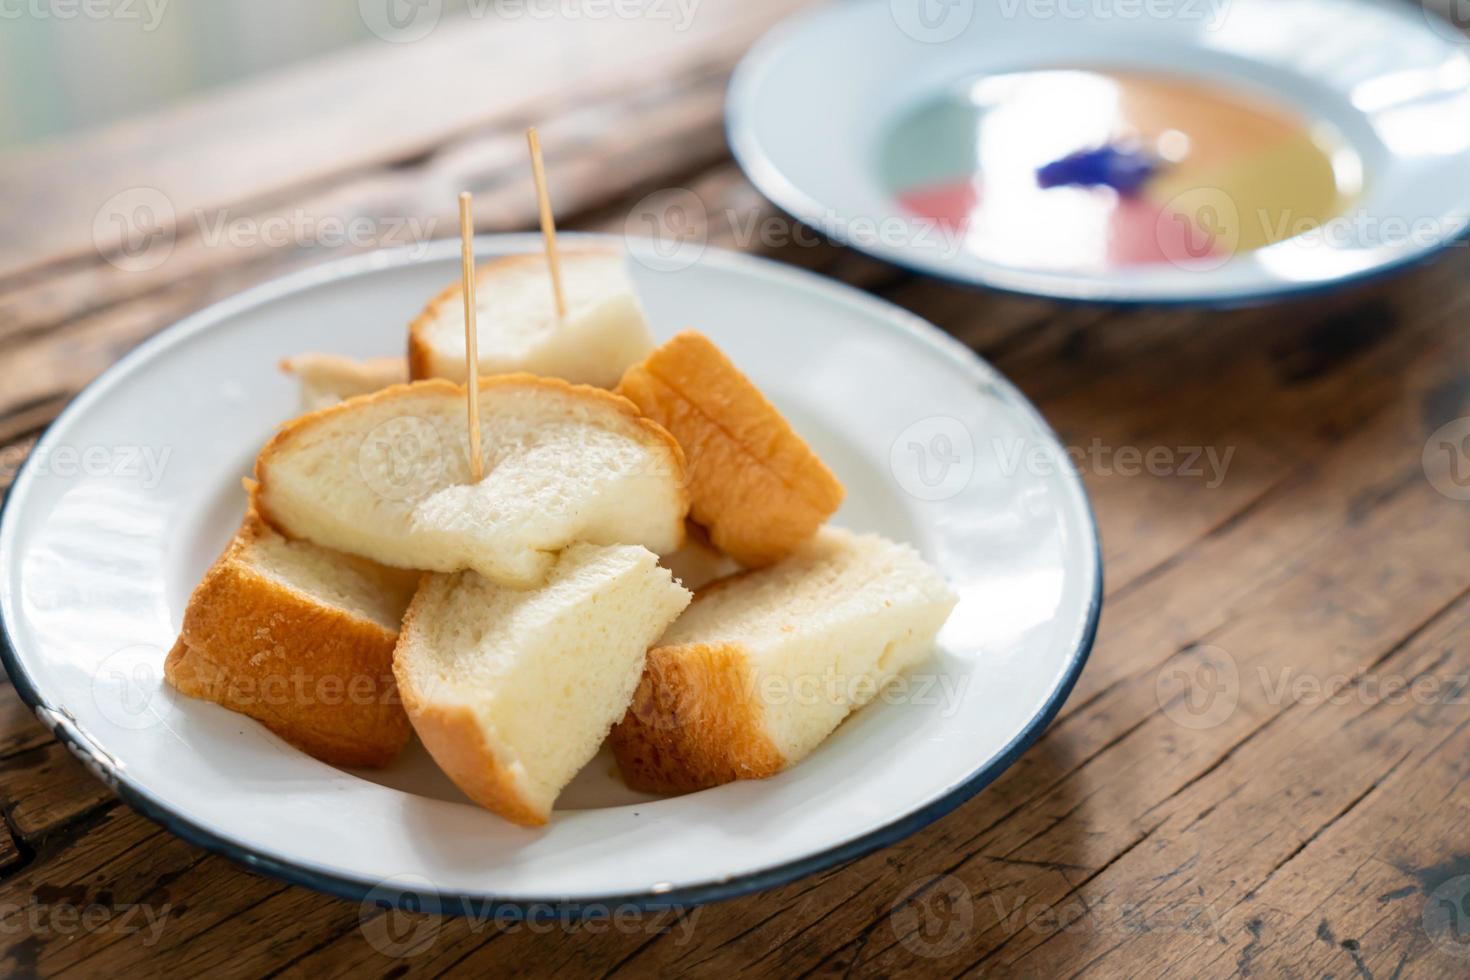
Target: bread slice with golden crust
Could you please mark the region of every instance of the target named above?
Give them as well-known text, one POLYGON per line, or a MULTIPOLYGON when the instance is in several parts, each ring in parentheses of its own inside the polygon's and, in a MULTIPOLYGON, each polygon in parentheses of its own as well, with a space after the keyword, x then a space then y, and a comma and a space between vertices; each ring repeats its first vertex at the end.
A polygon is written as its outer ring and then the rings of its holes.
MULTIPOLYGON (((628 366, 645 356, 654 346, 621 254, 605 250, 574 250, 561 252, 561 278, 568 311, 558 316, 546 261, 542 255, 515 255, 485 263, 476 271, 477 344, 480 375, 524 372, 607 388, 613 387, 628 366)), ((454 283, 435 296, 409 327, 408 359, 413 380, 440 377, 463 383, 467 377, 462 284, 454 283)))
POLYGON ((185 611, 181 634, 165 663, 165 678, 179 691, 253 717, 287 741, 323 761, 342 766, 384 766, 393 759, 409 737, 409 725, 398 698, 391 663, 399 623, 419 576, 283 538, 250 512, 230 544, 196 588, 185 611))
POLYGON ((472 572, 426 576, 406 616, 394 659, 394 669, 408 714, 420 738, 447 775, 474 801, 522 825, 545 824, 557 794, 596 753, 613 724, 622 716, 642 673, 646 650, 691 599, 650 552, 641 547, 574 545, 561 554, 542 588, 528 590, 506 589, 472 572))
POLYGON ((297 378, 301 387, 302 412, 314 411, 363 394, 367 394, 395 384, 409 381, 406 360, 402 357, 384 357, 361 360, 325 353, 303 353, 283 360, 280 365, 283 371, 297 378))
POLYGON ((391 387, 305 416, 285 425, 259 454, 253 500, 261 515, 282 533, 392 566, 442 572, 473 569, 504 584, 525 588, 541 583, 557 552, 573 542, 642 545, 661 554, 674 551, 682 541, 687 502, 682 451, 665 430, 641 416, 630 402, 605 390, 526 375, 503 375, 481 381, 479 403, 485 478, 471 482, 464 387, 440 379, 391 387))
POLYGON ((852 711, 870 701, 904 670, 929 656, 935 636, 957 601, 943 580, 912 548, 879 538, 826 527, 779 564, 725 578, 701 590, 691 605, 648 653, 645 673, 626 716, 613 730, 610 742, 624 778, 633 788, 655 792, 685 792, 736 780, 767 777, 803 759, 852 711))
POLYGON ((746 567, 757 567, 777 561, 813 534, 839 506, 845 494, 842 485, 774 407, 711 341, 695 331, 684 331, 655 350, 646 360, 630 368, 616 388, 646 415, 667 429, 682 446, 689 466, 691 517, 707 529, 714 544, 746 567))

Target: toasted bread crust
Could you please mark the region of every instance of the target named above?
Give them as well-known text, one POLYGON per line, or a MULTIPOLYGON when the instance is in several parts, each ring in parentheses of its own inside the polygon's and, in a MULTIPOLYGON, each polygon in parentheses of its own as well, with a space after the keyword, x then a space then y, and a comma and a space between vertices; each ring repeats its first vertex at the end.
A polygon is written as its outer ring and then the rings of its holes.
POLYGON ((264 706, 248 704, 259 696, 254 685, 243 685, 225 668, 191 648, 180 638, 165 660, 165 676, 171 685, 187 696, 210 701, 255 719, 291 745, 328 764, 351 768, 381 768, 390 764, 400 751, 403 743, 393 744, 385 740, 373 743, 346 738, 333 731, 320 731, 302 724, 300 718, 282 717, 264 706))
POLYGON ((845 493, 839 481, 753 384, 708 339, 693 331, 684 331, 657 349, 642 363, 629 368, 616 390, 671 433, 684 448, 688 462, 692 518, 707 528, 715 545, 749 568, 773 564, 813 534, 839 506, 845 493))
MULTIPOLYGON (((272 515, 269 505, 270 488, 269 471, 274 456, 302 434, 336 413, 350 412, 359 406, 430 392, 439 392, 459 398, 465 393, 465 386, 443 379, 426 379, 392 386, 305 414, 282 425, 261 451, 255 463, 253 484, 249 484, 252 508, 273 528, 287 537, 293 536, 289 526, 272 515)), ((658 423, 644 416, 633 402, 614 392, 588 385, 577 385, 558 379, 516 372, 479 379, 480 392, 505 387, 537 388, 562 395, 592 400, 615 410, 635 423, 640 434, 648 444, 666 449, 675 458, 672 477, 680 491, 685 512, 688 508, 688 467, 684 452, 678 441, 658 423)), ((682 541, 684 532, 681 514, 677 539, 682 541)))
MULTIPOLYGON (((425 336, 428 325, 440 318, 444 305, 453 300, 459 300, 463 292, 462 284, 457 282, 447 286, 432 298, 421 312, 409 325, 407 355, 410 382, 433 378, 433 350, 425 336)), ((477 283, 482 281, 483 271, 477 275, 477 283)))
POLYGON ((612 731, 609 742, 627 785, 639 791, 662 793, 688 792, 742 779, 764 778, 781 770, 787 764, 764 731, 745 652, 735 645, 692 644, 654 648, 648 652, 645 671, 625 716, 612 731))
POLYGON ((253 513, 195 590, 185 613, 181 634, 165 665, 165 678, 184 694, 212 701, 256 719, 286 740, 325 762, 346 766, 383 766, 392 761, 407 740, 410 729, 397 695, 390 664, 397 633, 346 611, 328 607, 266 575, 242 560, 241 553, 267 529, 253 513))
POLYGON ((343 377, 366 386, 384 387, 396 383, 403 383, 404 359, 392 356, 377 357, 360 360, 330 353, 304 353, 282 359, 277 366, 284 373, 299 377, 319 368, 328 368, 343 377))
MULTIPOLYGON (((440 705, 415 683, 406 655, 395 655, 393 668, 405 711, 414 730, 444 773, 474 802, 518 824, 531 827, 545 825, 548 815, 534 808, 523 796, 514 777, 497 758, 485 738, 472 710, 462 705, 440 705)), ((410 635, 413 623, 423 605, 425 592, 422 585, 405 615, 401 637, 410 635)))
MULTIPOLYGON (((409 380, 420 380, 434 377, 434 351, 426 336, 427 327, 440 318, 448 304, 463 304, 463 283, 458 281, 447 286, 432 298, 410 324, 408 334, 409 380)), ((499 272, 511 267, 546 262, 543 256, 532 254, 522 254, 502 257, 482 264, 476 270, 476 285, 483 284, 499 272)), ((616 254, 607 249, 581 249, 561 252, 563 257, 600 254, 611 255, 616 254)))

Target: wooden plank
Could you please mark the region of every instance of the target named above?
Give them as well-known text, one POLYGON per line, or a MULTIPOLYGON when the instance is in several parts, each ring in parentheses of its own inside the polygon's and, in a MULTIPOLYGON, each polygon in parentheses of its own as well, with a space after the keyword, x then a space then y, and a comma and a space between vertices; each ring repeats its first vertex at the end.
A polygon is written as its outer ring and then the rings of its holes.
POLYGON ((1465 714, 1470 659, 1455 650, 1470 636, 1470 600, 1463 598, 1438 614, 1406 643, 1366 669, 1326 676, 1306 670, 1277 675, 1270 684, 1286 683, 1287 713, 1224 765, 1168 801, 1150 847, 1136 849, 1073 894, 1072 901, 1090 910, 1078 930, 1033 930, 992 953, 984 966, 1047 973, 1084 966, 1100 975, 1121 971, 1134 975, 1222 975, 1233 969, 1245 975, 1318 975, 1354 972, 1354 953, 1361 953, 1372 973, 1412 975, 1406 964, 1433 974, 1455 966, 1454 957, 1436 949, 1421 923, 1424 904, 1449 875, 1436 876, 1436 868, 1463 843, 1465 748, 1470 731, 1465 714), (1126 931, 1123 910, 1159 928, 1126 931), (1322 945, 1323 933, 1341 937, 1322 945), (1180 910, 1199 913, 1192 922, 1180 910))
MULTIPOLYGON (((135 274, 100 262, 35 282, 0 299, 0 397, 0 418, 24 416, 27 426, 58 410, 65 400, 138 342, 196 309, 262 281, 311 264, 363 250, 352 243, 324 250, 306 242, 275 245, 249 234, 236 241, 224 233, 216 240, 200 235, 179 242, 165 266, 135 274)), ((580 111, 552 120, 544 129, 558 201, 571 214, 603 206, 629 189, 683 170, 701 154, 720 153, 719 105, 720 79, 698 74, 673 100, 634 99, 603 105, 594 129, 580 111), (627 120, 635 113, 647 123, 646 140, 629 141, 627 120)), ((418 239, 404 221, 431 235, 452 228, 447 207, 457 186, 486 186, 477 198, 477 225, 484 231, 516 230, 534 224, 535 203, 528 173, 495 182, 493 166, 510 147, 524 155, 523 137, 518 133, 497 133, 462 144, 460 152, 421 172, 371 175, 319 195, 230 218, 255 233, 286 222, 363 222, 391 237, 385 244, 414 244, 418 239)))
POLYGON ((90 961, 94 970, 108 966, 111 957, 126 948, 146 952, 226 919, 230 910, 244 907, 285 886, 232 869, 227 886, 207 893, 193 890, 184 878, 202 862, 217 861, 122 806, 118 807, 89 820, 70 837, 50 841, 39 858, 0 883, 0 902, 26 925, 0 933, 0 970, 13 975, 55 975, 106 950, 106 954, 90 961), (93 906, 101 909, 90 913, 85 925, 81 915, 93 906))
POLYGON ((702 0, 687 19, 673 16, 675 5, 646 3, 642 16, 471 18, 442 25, 417 43, 364 45, 219 91, 180 106, 0 159, 0 210, 11 219, 0 233, 0 279, 44 264, 118 249, 129 236, 140 241, 145 226, 169 235, 199 211, 206 213, 389 163, 413 160, 468 129, 495 124, 518 124, 611 90, 631 91, 656 85, 696 66, 731 66, 760 34, 801 5, 797 0, 702 0), (152 201, 151 218, 135 220, 132 207, 152 201), (144 187, 148 199, 116 196, 144 187), (555 52, 556 69, 548 71, 548 52, 555 52))
POLYGON ((32 839, 95 808, 112 802, 115 798, 110 790, 94 776, 59 742, 52 740, 42 746, 5 757, 0 764, 0 800, 7 822, 23 838, 32 839))
POLYGON ((0 761, 54 742, 54 738, 40 722, 30 708, 21 699, 18 693, 8 679, 0 680, 0 761))
POLYGON ((0 824, 0 876, 23 862, 24 857, 8 824, 0 824))
MULTIPOLYGON (((483 232, 529 228, 535 210, 524 159, 524 139, 519 129, 500 127, 467 135, 420 164, 354 176, 331 186, 252 206, 235 205, 203 216, 177 240, 165 261, 150 269, 125 269, 103 261, 69 265, 0 293, 0 344, 44 334, 68 322, 179 284, 250 266, 255 281, 298 266, 304 261, 322 261, 372 248, 416 245, 454 230, 453 202, 459 188, 479 192, 477 223, 483 232)), ((564 217, 606 204, 635 186, 683 171, 703 158, 723 154, 721 115, 724 76, 701 70, 682 77, 677 90, 633 96, 605 96, 542 122, 558 204, 564 217), (640 140, 629 139, 635 123, 640 140)))

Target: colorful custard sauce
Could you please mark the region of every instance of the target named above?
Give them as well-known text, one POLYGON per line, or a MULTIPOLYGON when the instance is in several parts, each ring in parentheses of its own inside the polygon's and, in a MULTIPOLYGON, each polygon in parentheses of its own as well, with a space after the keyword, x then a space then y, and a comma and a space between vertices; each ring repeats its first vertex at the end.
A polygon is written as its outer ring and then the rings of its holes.
POLYGON ((1160 263, 1216 265, 1235 254, 1254 250, 1317 228, 1341 215, 1361 192, 1362 162, 1339 132, 1326 122, 1305 120, 1260 99, 1207 83, 1165 75, 1083 70, 1048 70, 983 76, 901 116, 881 144, 880 175, 903 211, 962 236, 962 246, 985 259, 1020 268, 1062 271, 1099 271, 1160 263))

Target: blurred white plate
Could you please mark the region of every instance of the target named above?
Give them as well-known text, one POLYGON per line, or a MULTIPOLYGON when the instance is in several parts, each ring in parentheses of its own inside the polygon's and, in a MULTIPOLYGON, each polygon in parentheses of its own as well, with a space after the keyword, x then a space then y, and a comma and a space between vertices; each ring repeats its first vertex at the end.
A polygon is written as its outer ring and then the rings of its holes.
MULTIPOLYGON (((501 902, 676 904, 719 898, 790 880, 893 841, 945 813, 987 784, 1042 732, 1077 678, 1093 640, 1102 594, 1098 545, 1084 490, 1044 421, 1012 387, 963 347, 913 316, 850 288, 773 262, 713 251, 679 272, 630 261, 655 333, 664 337, 692 324, 707 332, 787 413, 849 488, 838 522, 915 543, 963 597, 940 639, 940 650, 899 693, 859 712, 805 763, 776 777, 669 799, 634 794, 618 782, 606 758, 592 763, 568 791, 548 828, 520 829, 466 802, 417 745, 385 773, 349 772, 316 762, 241 715, 176 694, 162 682, 161 668, 193 586, 233 532, 245 501, 239 483, 276 423, 296 413, 295 386, 275 368, 281 357, 310 349, 363 356, 402 350, 406 323, 460 269, 456 242, 439 242, 418 257, 402 249, 349 259, 264 285, 195 315, 142 345, 78 397, 41 440, 10 493, 0 527, 0 606, 8 642, 5 665, 22 695, 69 746, 132 805, 183 837, 282 878, 346 897, 410 898, 423 908, 466 911, 501 902)), ((540 249, 534 236, 481 239, 480 256, 540 249)))
POLYGON ((733 152, 756 186, 779 207, 834 238, 891 263, 952 280, 1055 298, 1117 302, 1234 304, 1329 288, 1413 263, 1462 238, 1470 218, 1470 39, 1422 6, 1402 0, 1076 0, 851 0, 794 18, 773 30, 743 60, 730 85, 727 122, 733 152), (1076 67, 1147 72, 1193 79, 1261 98, 1337 130, 1360 161, 1364 191, 1344 215, 1304 234, 1224 260, 1089 270, 1042 270, 982 257, 924 224, 893 227, 898 208, 874 161, 880 146, 903 116, 965 81, 998 73, 1076 67))

